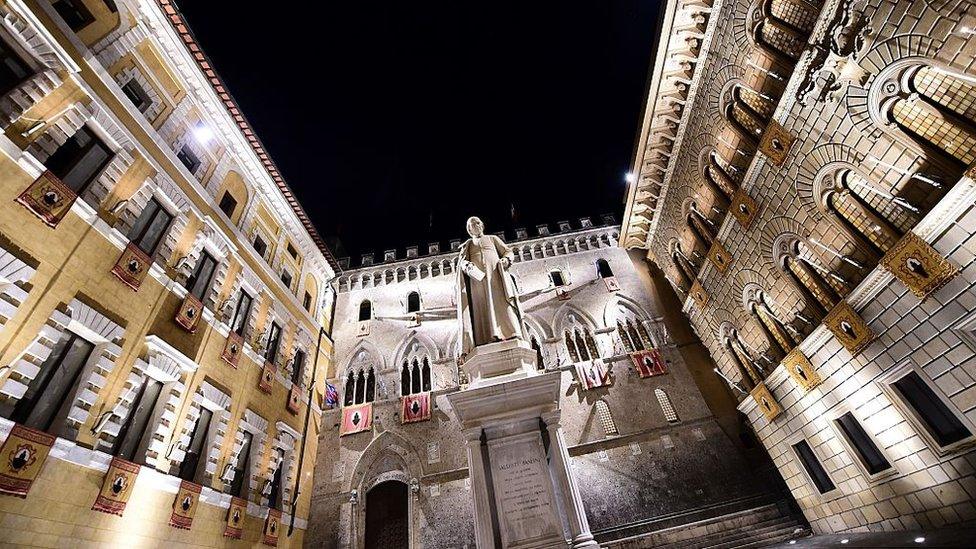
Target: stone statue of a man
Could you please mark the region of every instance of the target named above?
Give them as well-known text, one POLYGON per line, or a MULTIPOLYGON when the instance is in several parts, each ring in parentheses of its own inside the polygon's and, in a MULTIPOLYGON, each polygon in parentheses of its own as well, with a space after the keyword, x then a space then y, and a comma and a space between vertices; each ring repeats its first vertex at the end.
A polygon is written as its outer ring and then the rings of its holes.
POLYGON ((515 338, 524 338, 522 328, 522 317, 514 280, 508 270, 513 261, 512 251, 496 236, 484 234, 484 223, 478 217, 470 217, 467 222, 467 231, 471 238, 460 246, 458 266, 457 303, 459 326, 459 349, 461 361, 475 346, 515 338))

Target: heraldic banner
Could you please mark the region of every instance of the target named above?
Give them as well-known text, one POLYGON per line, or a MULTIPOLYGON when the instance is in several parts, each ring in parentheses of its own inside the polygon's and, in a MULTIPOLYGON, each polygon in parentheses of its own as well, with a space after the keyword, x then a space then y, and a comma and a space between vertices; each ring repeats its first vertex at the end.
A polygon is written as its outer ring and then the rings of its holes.
POLYGON ((117 457, 113 457, 99 493, 91 509, 115 515, 122 516, 140 470, 140 465, 122 459, 117 457))
POLYGON ((12 428, 10 433, 0 449, 0 493, 26 498, 33 482, 37 477, 55 440, 55 436, 17 424, 12 428))
POLYGON ((264 530, 263 544, 274 547, 277 546, 281 520, 281 510, 269 509, 268 517, 267 517, 264 530))
POLYGON ((666 374, 667 370, 665 363, 661 356, 659 351, 655 349, 644 350, 631 353, 631 358, 636 370, 641 378, 646 378, 666 374))
POLYGON ((403 424, 429 420, 431 417, 430 392, 401 396, 402 403, 401 418, 403 424))
POLYGON ((242 539, 243 529, 247 506, 247 500, 242 498, 232 497, 230 507, 228 511, 226 524, 223 536, 235 539, 242 539))
POLYGON ((169 523, 173 527, 189 530, 191 528, 193 520, 198 504, 200 494, 202 490, 202 486, 183 480, 181 482, 179 490, 174 501, 173 508, 169 523))
POLYGON ((587 390, 609 385, 609 373, 605 364, 600 360, 594 360, 577 363, 575 366, 577 376, 583 389, 587 390))
POLYGON ((200 300, 193 295, 188 293, 184 299, 174 318, 175 322, 192 334, 196 331, 197 324, 202 313, 203 306, 200 300))
POLYGON ((361 405, 343 407, 340 431, 340 436, 366 431, 371 429, 372 419, 372 403, 359 404, 361 405))

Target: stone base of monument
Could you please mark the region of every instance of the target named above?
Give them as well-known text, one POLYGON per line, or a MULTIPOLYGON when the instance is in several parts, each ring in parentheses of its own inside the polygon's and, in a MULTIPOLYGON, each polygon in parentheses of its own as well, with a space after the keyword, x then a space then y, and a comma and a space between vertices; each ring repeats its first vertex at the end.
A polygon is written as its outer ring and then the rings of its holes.
POLYGON ((591 535, 576 485, 568 466, 569 459, 559 422, 560 373, 539 373, 535 367, 535 352, 522 341, 497 343, 478 347, 463 364, 472 382, 467 389, 448 395, 451 408, 466 437, 472 496, 474 500, 476 542, 479 549, 501 548, 526 549, 561 547, 598 547, 591 535))
POLYGON ((464 371, 468 374, 469 382, 468 387, 472 388, 511 381, 527 377, 536 373, 536 352, 529 344, 520 339, 511 339, 475 347, 466 357, 463 365, 464 371))

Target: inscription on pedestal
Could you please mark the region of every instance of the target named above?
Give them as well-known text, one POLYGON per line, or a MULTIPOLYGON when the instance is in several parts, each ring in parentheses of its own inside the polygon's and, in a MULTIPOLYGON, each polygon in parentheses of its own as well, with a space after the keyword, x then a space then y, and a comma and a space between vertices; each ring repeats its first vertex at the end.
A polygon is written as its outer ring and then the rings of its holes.
POLYGON ((489 441, 489 449, 492 477, 499 520, 504 547, 531 545, 541 540, 554 537, 561 538, 561 532, 558 511, 553 499, 550 475, 540 435, 535 432, 489 441))

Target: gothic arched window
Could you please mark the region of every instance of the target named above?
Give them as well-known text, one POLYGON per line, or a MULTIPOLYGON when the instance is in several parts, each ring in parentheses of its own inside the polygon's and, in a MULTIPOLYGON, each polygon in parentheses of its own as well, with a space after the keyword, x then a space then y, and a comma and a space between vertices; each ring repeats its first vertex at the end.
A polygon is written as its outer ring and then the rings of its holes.
POLYGON ((415 291, 411 291, 407 297, 407 313, 419 312, 421 308, 420 296, 419 292, 415 291))
POLYGON ((372 319, 372 306, 370 300, 363 300, 360 305, 359 310, 359 321, 364 321, 372 319))
POLYGON ((542 350, 538 340, 535 336, 531 336, 531 345, 533 349, 536 353, 537 363, 537 370, 544 370, 545 368, 544 360, 542 350))

